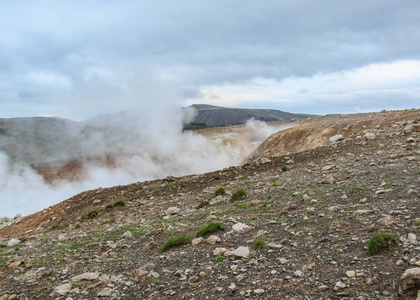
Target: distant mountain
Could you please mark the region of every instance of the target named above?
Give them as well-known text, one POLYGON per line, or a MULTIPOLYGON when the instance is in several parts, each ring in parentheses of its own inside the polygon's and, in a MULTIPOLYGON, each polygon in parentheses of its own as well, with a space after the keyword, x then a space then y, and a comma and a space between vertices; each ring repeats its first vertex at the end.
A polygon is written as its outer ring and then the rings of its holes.
POLYGON ((41 162, 47 160, 57 160, 79 155, 81 153, 79 141, 80 123, 61 118, 49 117, 28 117, 24 118, 18 118, 0 119, 0 151, 8 155, 12 163, 24 164, 41 162))
MULTIPOLYGON (((138 144, 142 141, 143 128, 149 128, 146 130, 153 130, 148 123, 152 114, 148 111, 137 112, 133 111, 109 114, 97 116, 82 122, 78 122, 56 117, 35 117, 0 119, 0 151, 6 154, 10 158, 10 163, 19 164, 31 164, 35 165, 45 162, 57 161, 80 157, 93 156, 111 151, 118 152, 120 145, 132 145, 134 149, 138 148, 138 144)), ((267 122, 296 119, 307 119, 314 115, 294 114, 277 110, 229 108, 197 104, 187 108, 183 108, 184 122, 188 117, 191 121, 192 107, 195 111, 196 115, 192 122, 184 124, 184 129, 190 129, 225 126, 243 124, 251 118, 267 122)), ((172 113, 179 114, 179 110, 171 110, 160 112, 167 116, 172 113)), ((183 124, 179 124, 181 130, 183 124)))
POLYGON ((236 125, 245 124, 248 120, 252 118, 256 120, 267 122, 271 122, 298 119, 307 119, 315 116, 316 115, 302 114, 297 114, 271 109, 254 109, 232 108, 221 107, 202 104, 193 104, 191 107, 198 111, 197 115, 193 121, 185 126, 188 128, 196 128, 215 127, 236 125))

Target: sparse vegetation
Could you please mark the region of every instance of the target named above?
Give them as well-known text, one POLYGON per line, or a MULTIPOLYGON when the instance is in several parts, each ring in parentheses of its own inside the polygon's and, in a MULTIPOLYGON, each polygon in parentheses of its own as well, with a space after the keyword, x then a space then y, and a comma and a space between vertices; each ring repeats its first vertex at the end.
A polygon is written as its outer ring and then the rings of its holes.
POLYGON ((91 219, 96 217, 99 213, 97 210, 93 210, 89 212, 86 216, 87 218, 91 219))
POLYGON ((233 202, 244 199, 247 195, 246 191, 242 189, 235 191, 232 195, 230 199, 231 202, 233 202))
POLYGON ((381 253, 385 250, 395 246, 398 245, 398 241, 396 237, 394 235, 387 233, 380 233, 372 236, 369 241, 367 245, 367 251, 369 256, 370 256, 381 253))
POLYGON ((209 206, 209 201, 205 200, 203 201, 201 201, 196 207, 196 209, 199 209, 204 207, 209 206))
POLYGON ((191 238, 187 237, 174 237, 164 244, 161 250, 162 253, 166 251, 170 248, 175 247, 181 245, 187 244, 191 242, 191 238))
POLYGON ((104 210, 109 210, 119 206, 121 206, 121 207, 126 205, 126 202, 123 200, 119 200, 113 203, 111 203, 105 206, 104 210))
POLYGON ((259 249, 265 247, 267 244, 265 240, 261 239, 256 239, 253 244, 253 248, 255 249, 259 249))
POLYGON ((221 187, 215 191, 215 196, 224 195, 226 192, 224 188, 222 187, 221 187))
POLYGON ((204 228, 200 230, 196 233, 196 237, 200 237, 205 235, 208 234, 212 233, 219 230, 225 230, 225 229, 221 223, 211 223, 204 228))

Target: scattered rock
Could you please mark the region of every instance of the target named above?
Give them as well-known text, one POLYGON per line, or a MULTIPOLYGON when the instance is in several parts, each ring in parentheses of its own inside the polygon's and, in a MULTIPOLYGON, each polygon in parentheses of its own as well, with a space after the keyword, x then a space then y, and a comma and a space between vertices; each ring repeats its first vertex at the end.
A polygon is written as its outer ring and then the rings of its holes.
POLYGON ((331 144, 332 144, 344 139, 344 136, 342 134, 338 134, 336 135, 335 135, 329 138, 330 145, 331 144))
POLYGON ((356 276, 356 272, 354 271, 346 271, 346 276, 350 278, 352 278, 356 276))
POLYGON ((237 257, 244 258, 248 258, 250 255, 250 251, 249 247, 239 246, 241 247, 239 247, 233 251, 234 255, 237 257))
POLYGON ((217 243, 221 242, 221 240, 218 236, 212 235, 208 237, 206 241, 207 244, 214 245, 217 243))
POLYGON ((202 237, 198 238, 192 240, 192 245, 194 246, 199 244, 203 242, 204 240, 204 238, 202 237))
POLYGON ((112 295, 112 289, 108 287, 104 288, 96 295, 99 297, 108 297, 112 295))
POLYGON ((402 275, 400 279, 399 287, 400 293, 404 294, 411 290, 419 290, 420 288, 420 268, 413 268, 411 269, 407 269, 402 275))
POLYGON ((246 231, 250 229, 250 226, 247 225, 242 223, 237 223, 232 226, 232 230, 236 232, 242 232, 246 231))
POLYGON ((338 291, 343 289, 347 287, 347 285, 340 281, 338 281, 335 286, 334 289, 334 291, 338 291))
POLYGON ((170 207, 166 210, 166 214, 167 216, 176 215, 180 213, 180 209, 177 207, 170 207))
POLYGON ((132 239, 133 237, 132 233, 130 231, 126 231, 121 237, 121 238, 128 239, 132 239))
POLYGON ((53 291, 50 295, 52 297, 57 297, 66 295, 71 289, 71 284, 67 283, 65 284, 60 285, 56 287, 55 287, 53 291))
POLYGON ((12 238, 12 240, 11 238, 7 244, 8 247, 12 247, 19 244, 20 242, 20 240, 15 238, 12 238))
POLYGON ((73 282, 84 281, 82 280, 90 281, 98 279, 100 275, 100 273, 92 272, 86 272, 88 273, 83 273, 83 274, 72 277, 70 280, 73 282))

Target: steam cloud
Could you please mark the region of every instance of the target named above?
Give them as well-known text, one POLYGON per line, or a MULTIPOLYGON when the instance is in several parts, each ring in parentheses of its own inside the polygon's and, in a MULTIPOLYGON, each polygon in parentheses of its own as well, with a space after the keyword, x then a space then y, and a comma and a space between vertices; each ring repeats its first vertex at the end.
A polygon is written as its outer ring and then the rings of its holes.
POLYGON ((225 168, 232 165, 237 165, 268 136, 282 128, 270 126, 262 122, 250 120, 244 128, 244 134, 236 137, 237 143, 225 143, 226 139, 219 137, 211 139, 190 131, 182 131, 183 125, 194 118, 194 111, 176 108, 156 109, 136 113, 130 112, 100 116, 81 123, 77 133, 79 145, 79 150, 84 157, 96 157, 100 160, 84 162, 82 178, 73 182, 63 181, 56 185, 51 185, 44 182, 43 178, 29 167, 10 165, 5 154, 0 153, 0 198, 2 202, 1 216, 12 217, 18 213, 25 215, 30 214, 62 201, 82 191, 99 187, 105 187, 172 176, 180 176, 188 174, 198 174, 225 168), (112 165, 102 163, 112 156, 112 165))

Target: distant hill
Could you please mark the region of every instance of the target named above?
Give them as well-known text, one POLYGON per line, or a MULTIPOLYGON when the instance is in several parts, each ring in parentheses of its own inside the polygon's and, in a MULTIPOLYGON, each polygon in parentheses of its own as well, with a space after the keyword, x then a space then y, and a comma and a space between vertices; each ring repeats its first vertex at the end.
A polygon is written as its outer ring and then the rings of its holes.
POLYGON ((232 108, 221 107, 202 104, 195 104, 190 106, 198 111, 197 115, 193 121, 185 126, 187 129, 194 128, 215 127, 236 125, 245 124, 248 120, 252 118, 256 120, 267 122, 271 122, 298 119, 305 119, 315 117, 315 115, 303 114, 297 114, 271 109, 254 109, 232 108))
MULTIPOLYGON (((138 112, 132 111, 125 111, 111 114, 97 116, 82 122, 78 122, 56 117, 35 117, 0 119, 0 152, 7 154, 11 163, 22 164, 37 164, 45 162, 57 161, 80 157, 91 156, 104 153, 112 149, 118 151, 119 145, 133 144, 136 149, 137 142, 142 140, 142 134, 140 129, 148 126, 149 115, 147 111, 138 112)), ((192 122, 184 125, 184 129, 189 129, 224 126, 243 124, 251 118, 258 120, 269 122, 294 119, 307 119, 313 115, 294 114, 276 110, 229 108, 198 104, 184 109, 185 115, 191 115, 191 107, 195 109, 197 115, 192 122)), ((180 113, 175 109, 172 113, 180 113)))

